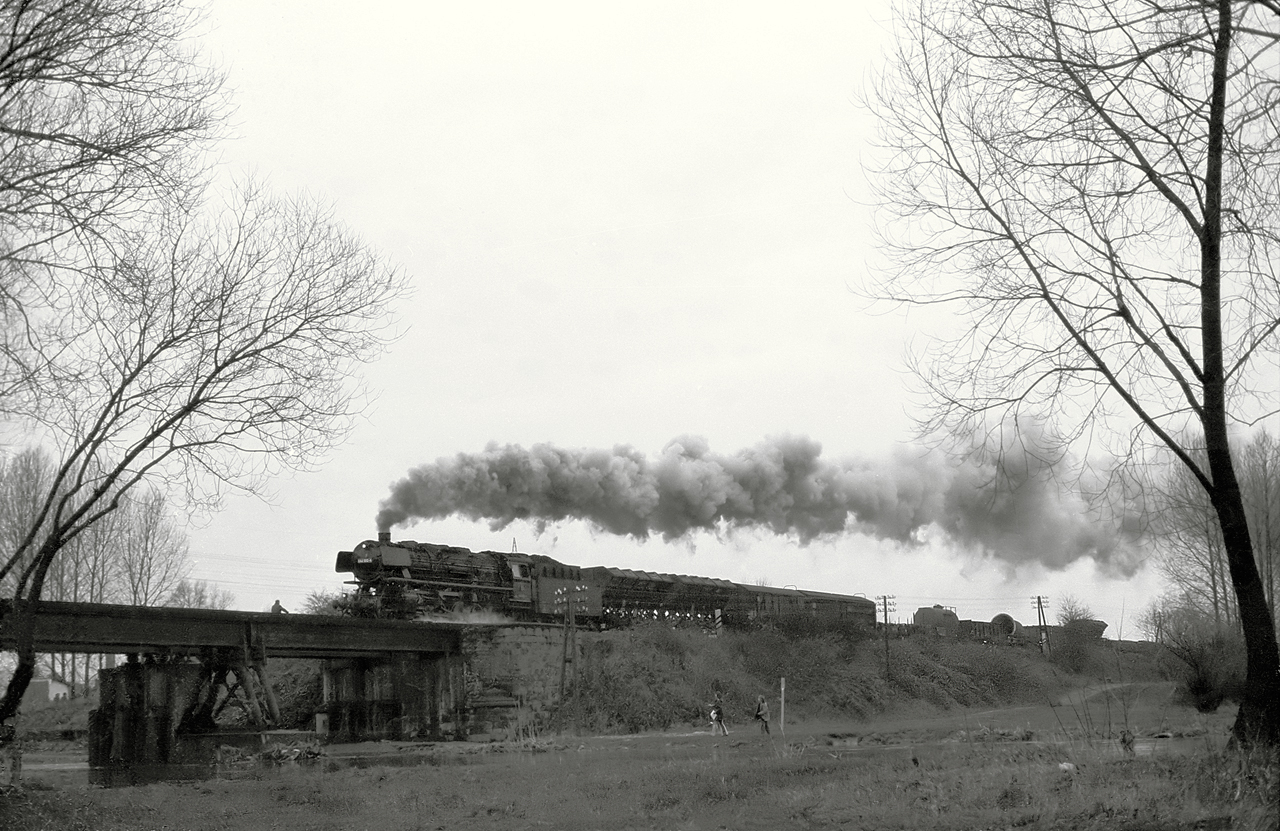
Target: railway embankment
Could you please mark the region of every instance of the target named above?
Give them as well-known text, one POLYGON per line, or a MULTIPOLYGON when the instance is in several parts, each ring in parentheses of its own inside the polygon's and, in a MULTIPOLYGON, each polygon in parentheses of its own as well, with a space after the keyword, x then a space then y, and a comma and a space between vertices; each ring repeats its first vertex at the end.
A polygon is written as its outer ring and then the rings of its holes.
POLYGON ((701 630, 650 625, 592 635, 584 640, 576 699, 569 702, 571 718, 587 733, 626 733, 705 724, 711 702, 721 701, 731 726, 752 722, 757 695, 766 695, 775 720, 785 711, 787 722, 858 721, 892 714, 1040 704, 1057 701, 1073 690, 1106 683, 1127 684, 1167 680, 1170 670, 1155 650, 1098 639, 1073 654, 1070 669, 1034 645, 961 641, 925 636, 883 640, 869 632, 854 629, 833 631, 782 626, 746 632, 724 631, 712 636, 701 630))
MULTIPOLYGON (((877 634, 858 629, 828 630, 794 625, 747 631, 722 630, 714 635, 703 630, 653 624, 611 631, 578 633, 579 662, 565 674, 566 701, 559 719, 541 718, 539 729, 611 734, 705 727, 711 702, 721 700, 731 728, 750 725, 758 695, 766 695, 775 725, 784 713, 788 722, 865 721, 895 714, 940 713, 1046 704, 1065 700, 1073 690, 1167 680, 1175 670, 1152 645, 1096 639, 1074 673, 1033 645, 948 640, 929 636, 893 638, 886 643, 877 634)), ((319 661, 291 660, 274 663, 273 679, 288 728, 308 728, 320 703, 319 661)), ((33 738, 82 738, 97 698, 90 696, 24 710, 19 729, 33 738)), ((558 681, 559 669, 544 673, 558 681)))

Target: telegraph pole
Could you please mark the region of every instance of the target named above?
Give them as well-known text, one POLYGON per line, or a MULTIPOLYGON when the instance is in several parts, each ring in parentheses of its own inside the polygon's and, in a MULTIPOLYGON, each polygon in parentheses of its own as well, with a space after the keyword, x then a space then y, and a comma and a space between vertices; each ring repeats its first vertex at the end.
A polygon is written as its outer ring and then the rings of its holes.
POLYGON ((1040 643, 1045 654, 1051 654, 1051 646, 1047 626, 1047 620, 1045 612, 1045 608, 1048 604, 1048 597, 1038 595, 1032 598, 1032 602, 1037 612, 1037 617, 1040 634, 1040 643))
POLYGON ((889 620, 888 615, 891 610, 896 611, 895 595, 882 595, 876 597, 876 600, 881 601, 883 610, 884 624, 885 661, 886 663, 886 679, 888 680, 890 676, 889 645, 889 620))
POLYGON ((578 671, 578 655, 576 621, 576 615, 579 606, 585 602, 585 595, 588 587, 583 584, 556 589, 554 605, 564 610, 564 635, 562 661, 560 677, 560 698, 562 711, 568 694, 573 697, 575 729, 579 726, 578 671))

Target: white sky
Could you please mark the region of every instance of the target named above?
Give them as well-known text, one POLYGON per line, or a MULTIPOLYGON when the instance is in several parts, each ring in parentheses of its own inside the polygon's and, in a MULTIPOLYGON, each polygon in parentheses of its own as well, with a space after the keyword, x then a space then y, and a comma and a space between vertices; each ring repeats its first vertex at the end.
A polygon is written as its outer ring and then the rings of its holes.
MULTIPOLYGON (((696 3, 272 2, 212 0, 207 45, 235 89, 234 139, 220 148, 228 170, 254 170, 281 191, 305 190, 333 201, 340 218, 412 275, 415 291, 400 315, 408 333, 365 377, 380 394, 367 419, 318 472, 279 480, 273 505, 236 497, 192 535, 196 574, 233 592, 241 609, 266 609, 276 597, 295 608, 310 590, 340 588, 334 554, 374 535, 377 504, 408 468, 495 442, 589 448, 627 444, 652 455, 680 434, 705 435, 715 452, 732 453, 778 433, 808 435, 824 444, 824 457, 883 457, 911 436, 913 403, 902 360, 909 341, 948 319, 871 314, 850 290, 875 263, 863 168, 874 124, 855 102, 884 47, 887 3, 696 3)), ((1063 572, 1004 567, 949 552, 940 543, 912 550, 856 536, 806 547, 767 535, 699 536, 675 545, 611 537, 570 522, 540 537, 523 524, 492 533, 486 525, 450 519, 395 532, 398 537, 507 551, 513 544, 572 563, 685 573, 873 596, 893 593, 902 620, 921 605, 952 604, 963 618, 988 619, 1000 611, 1034 622, 1031 596, 1075 594, 1111 625, 1107 635, 1137 636, 1132 620, 1160 589, 1149 571, 1123 581, 1104 578, 1087 562, 1063 572)))

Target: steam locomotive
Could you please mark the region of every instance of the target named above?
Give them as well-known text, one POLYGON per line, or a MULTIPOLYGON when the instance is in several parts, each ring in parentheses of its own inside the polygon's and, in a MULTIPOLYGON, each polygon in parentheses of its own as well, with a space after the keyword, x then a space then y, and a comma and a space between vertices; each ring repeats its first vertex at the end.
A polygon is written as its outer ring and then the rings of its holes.
POLYGON ((876 606, 864 597, 796 589, 738 584, 727 580, 684 575, 654 573, 607 567, 584 567, 563 563, 544 555, 471 550, 459 547, 404 540, 392 543, 389 532, 380 532, 377 540, 367 540, 337 555, 335 571, 352 574, 354 590, 341 600, 342 609, 351 615, 408 619, 489 612, 524 621, 561 621, 570 610, 578 622, 610 628, 644 620, 686 621, 742 627, 771 618, 805 616, 824 622, 874 626, 876 606))

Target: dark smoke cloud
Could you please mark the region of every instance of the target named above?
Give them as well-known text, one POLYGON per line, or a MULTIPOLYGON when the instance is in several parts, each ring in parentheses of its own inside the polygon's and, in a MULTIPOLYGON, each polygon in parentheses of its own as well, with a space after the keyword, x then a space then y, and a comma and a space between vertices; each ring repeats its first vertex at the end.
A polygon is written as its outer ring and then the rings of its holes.
POLYGON ((1032 454, 1003 457, 999 464, 949 464, 941 454, 902 448, 884 461, 822 459, 820 443, 804 437, 782 436, 730 455, 713 453, 702 437, 683 437, 673 441, 653 460, 627 445, 605 449, 567 449, 541 444, 530 447, 490 444, 482 453, 464 453, 416 468, 394 486, 376 516, 379 529, 454 516, 487 521, 496 531, 517 520, 529 520, 541 530, 562 520, 583 520, 609 533, 643 539, 657 534, 669 542, 697 531, 756 529, 806 542, 853 532, 911 544, 928 528, 938 528, 959 545, 1014 563, 1036 561, 1057 569, 1088 556, 1114 571, 1131 572, 1136 565, 1128 536, 1091 516, 1079 499, 1061 494, 1049 467, 1032 454))

